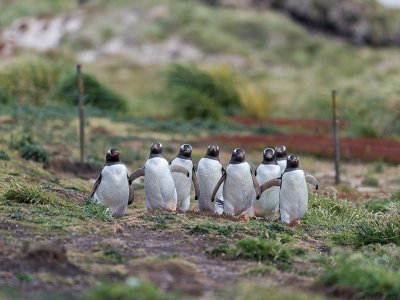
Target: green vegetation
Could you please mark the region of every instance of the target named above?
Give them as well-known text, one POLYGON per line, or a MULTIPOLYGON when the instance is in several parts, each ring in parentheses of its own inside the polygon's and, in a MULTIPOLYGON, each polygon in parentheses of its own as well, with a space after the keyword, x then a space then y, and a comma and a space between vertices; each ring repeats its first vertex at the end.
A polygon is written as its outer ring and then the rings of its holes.
MULTIPOLYGON (((92 75, 88 74, 84 74, 82 78, 84 86, 84 97, 85 105, 89 105, 107 111, 125 111, 127 107, 124 99, 108 88, 103 85, 92 75)), ((64 102, 70 105, 77 105, 78 97, 77 77, 75 73, 70 73, 62 79, 58 86, 54 88, 53 97, 56 99, 64 102)))
POLYGON ((222 256, 227 259, 236 259, 240 258, 253 260, 260 261, 283 262, 290 263, 292 259, 292 250, 278 242, 274 240, 266 240, 258 238, 248 238, 246 239, 240 240, 233 245, 222 244, 213 249, 210 254, 213 256, 222 256))
POLYGON ((365 202, 365 205, 364 205, 366 209, 372 212, 388 212, 393 208, 393 204, 395 204, 399 205, 400 203, 400 191, 393 193, 390 198, 376 199, 365 202))
POLYGON ((3 150, 0 150, 0 160, 9 160, 10 158, 7 153, 3 150))
POLYGON ((89 291, 84 300, 107 300, 111 299, 126 300, 134 299, 141 300, 168 300, 179 299, 175 297, 164 295, 152 284, 148 282, 141 282, 136 278, 132 277, 128 278, 126 283, 103 283, 89 291))
POLYGON ((399 273, 389 268, 371 260, 360 254, 343 253, 336 255, 334 264, 326 266, 325 273, 321 275, 318 281, 320 283, 339 288, 346 288, 353 291, 356 297, 377 296, 383 299, 398 299, 400 292, 400 277, 399 273))

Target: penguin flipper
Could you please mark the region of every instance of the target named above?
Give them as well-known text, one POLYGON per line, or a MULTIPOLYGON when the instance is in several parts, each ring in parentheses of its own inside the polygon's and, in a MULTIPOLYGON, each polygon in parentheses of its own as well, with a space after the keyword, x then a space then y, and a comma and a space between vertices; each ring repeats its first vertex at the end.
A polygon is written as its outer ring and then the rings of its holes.
POLYGON ((190 175, 187 169, 186 168, 179 165, 170 165, 170 171, 173 172, 178 172, 183 174, 187 176, 188 178, 190 175))
POLYGON ((192 178, 192 179, 195 191, 195 200, 197 200, 198 199, 200 195, 200 191, 199 182, 195 171, 193 167, 192 178))
POLYGON ((130 183, 131 182, 132 182, 136 179, 140 177, 145 176, 145 170, 144 168, 140 168, 136 170, 129 176, 130 183))
POLYGON ((309 174, 306 174, 305 172, 305 178, 307 183, 313 186, 314 186, 315 189, 318 190, 318 186, 319 186, 317 179, 313 176, 309 174))
POLYGON ((226 171, 219 180, 216 185, 213 192, 211 197, 211 201, 214 202, 215 197, 218 190, 221 184, 225 181, 226 177, 226 171))
POLYGON ((261 191, 260 186, 254 174, 252 173, 251 173, 253 184, 256 194, 256 199, 259 200, 262 192, 261 191))
POLYGON ((268 181, 261 185, 260 190, 261 188, 261 194, 266 190, 274 186, 280 186, 281 184, 281 179, 279 178, 275 178, 277 179, 273 179, 268 181))
POLYGON ((90 198, 92 198, 96 191, 100 183, 102 178, 101 174, 100 174, 95 183, 94 184, 94 185, 91 191, 90 198))
POLYGON ((129 192, 128 205, 132 204, 134 201, 134 187, 135 186, 131 185, 129 187, 129 192))

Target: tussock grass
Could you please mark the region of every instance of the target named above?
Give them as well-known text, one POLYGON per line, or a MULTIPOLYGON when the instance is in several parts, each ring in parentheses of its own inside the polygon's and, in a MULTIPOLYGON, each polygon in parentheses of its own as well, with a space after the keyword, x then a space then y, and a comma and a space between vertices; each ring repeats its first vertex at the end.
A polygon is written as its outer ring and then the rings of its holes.
POLYGON ((210 252, 210 256, 219 256, 223 257, 227 259, 246 259, 260 261, 285 262, 287 263, 291 262, 293 254, 291 249, 274 240, 266 240, 258 238, 247 238, 238 241, 233 245, 222 244, 218 246, 210 252))
POLYGON ((64 206, 62 207, 68 206, 66 202, 53 194, 50 193, 43 190, 38 187, 27 184, 26 183, 13 181, 7 191, 3 194, 3 198, 21 203, 32 204, 37 204, 57 206, 64 206))
POLYGON ((55 195, 39 187, 22 182, 12 181, 10 187, 3 193, 2 197, 3 201, 10 203, 14 202, 22 204, 29 204, 34 206, 32 209, 35 214, 28 215, 15 208, 10 208, 9 217, 13 219, 47 225, 53 228, 62 228, 71 225, 71 219, 75 219, 84 220, 93 219, 105 222, 109 222, 113 220, 112 216, 108 213, 107 208, 103 205, 93 202, 89 200, 79 203, 70 202, 55 195))
POLYGON ((355 293, 354 297, 358 298, 370 296, 377 296, 383 299, 398 299, 400 295, 400 273, 378 263, 374 262, 359 254, 341 253, 336 258, 334 264, 325 266, 325 271, 319 278, 317 282, 330 286, 341 288, 355 289, 355 293))
POLYGON ((349 202, 336 199, 336 197, 312 196, 309 199, 309 209, 307 214, 302 220, 304 223, 314 225, 319 227, 332 228, 330 229, 347 227, 362 219, 368 218, 370 215, 368 211, 362 208, 360 208, 349 202))
POLYGON ((389 212, 392 205, 395 204, 399 204, 400 206, 400 191, 397 191, 392 194, 389 198, 381 199, 376 199, 365 202, 365 205, 366 209, 372 212, 389 212))

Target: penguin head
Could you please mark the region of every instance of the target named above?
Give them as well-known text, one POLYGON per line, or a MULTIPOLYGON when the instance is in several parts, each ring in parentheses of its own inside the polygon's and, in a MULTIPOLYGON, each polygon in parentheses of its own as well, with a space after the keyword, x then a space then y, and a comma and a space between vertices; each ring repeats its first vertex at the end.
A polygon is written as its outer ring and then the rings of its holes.
POLYGON ((180 148, 179 152, 178 157, 184 159, 191 159, 192 151, 192 146, 188 144, 183 144, 180 148))
POLYGON ((209 145, 207 149, 206 157, 217 159, 219 158, 219 146, 217 145, 209 145))
POLYGON ((277 158, 281 158, 286 157, 287 153, 287 150, 285 146, 284 145, 280 145, 280 146, 275 147, 276 156, 277 158))
POLYGON ((275 160, 275 153, 274 149, 270 148, 266 148, 263 152, 263 157, 264 161, 270 162, 275 160))
POLYGON ((245 152, 244 150, 240 148, 237 148, 233 150, 230 163, 240 163, 245 162, 245 152))
POLYGON ((299 157, 296 155, 289 155, 287 159, 287 168, 298 168, 299 166, 299 157))
POLYGON ((160 156, 162 153, 162 144, 159 142, 153 142, 150 147, 150 157, 155 156, 153 155, 160 156))
POLYGON ((117 162, 121 161, 120 160, 119 156, 120 154, 120 152, 116 149, 113 148, 109 150, 108 151, 106 154, 106 163, 117 162))

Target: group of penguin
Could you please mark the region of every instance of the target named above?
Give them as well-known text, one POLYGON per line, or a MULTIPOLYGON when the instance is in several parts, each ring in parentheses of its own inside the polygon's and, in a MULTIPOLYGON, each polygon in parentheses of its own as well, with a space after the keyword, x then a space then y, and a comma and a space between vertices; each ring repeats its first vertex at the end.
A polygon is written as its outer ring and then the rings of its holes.
POLYGON ((116 149, 110 149, 106 155, 106 162, 92 189, 91 198, 107 206, 111 214, 115 217, 121 217, 126 213, 128 205, 134 201, 133 181, 144 175, 145 205, 147 211, 160 210, 165 210, 186 212, 190 207, 190 197, 191 187, 193 182, 198 209, 202 211, 237 216, 259 217, 270 219, 279 211, 281 221, 292 226, 296 226, 307 211, 308 197, 307 183, 318 189, 318 181, 312 176, 304 172, 299 166, 299 157, 295 155, 287 155, 286 146, 278 146, 274 149, 266 148, 263 152, 263 160, 253 173, 245 158, 245 151, 239 147, 233 150, 230 162, 225 170, 219 159, 219 147, 215 145, 209 145, 205 156, 195 165, 192 160, 192 147, 188 144, 183 144, 180 148, 179 153, 169 164, 162 154, 162 144, 158 142, 153 142, 150 147, 150 155, 143 168, 137 169, 130 176, 127 167, 120 161, 120 152, 116 149))

